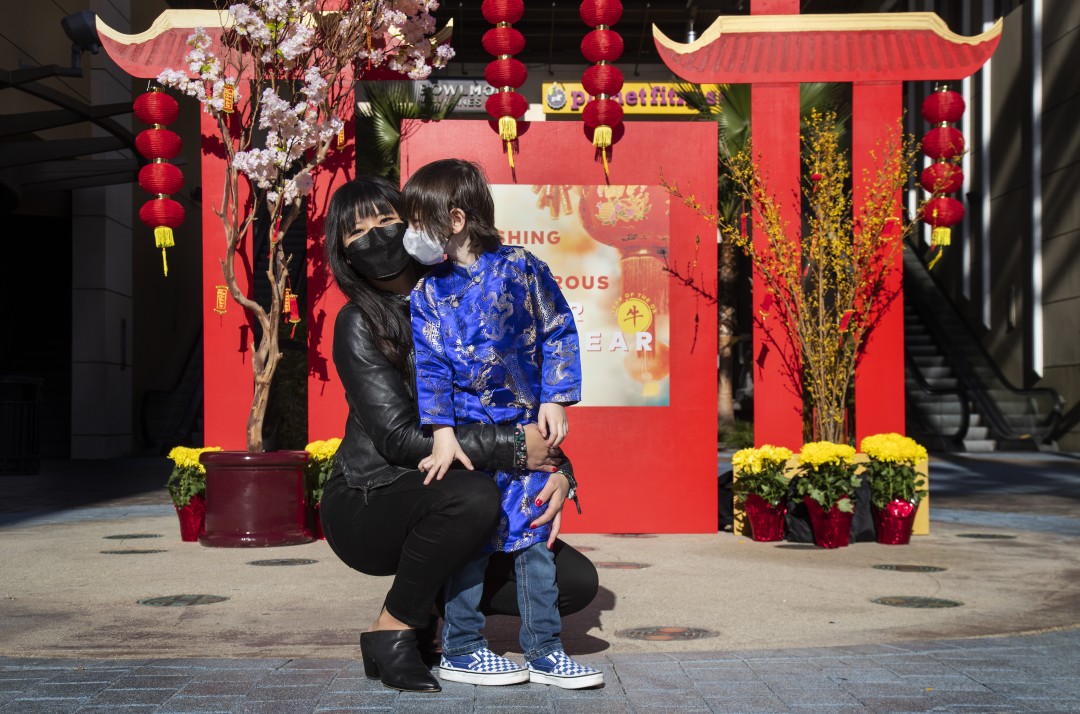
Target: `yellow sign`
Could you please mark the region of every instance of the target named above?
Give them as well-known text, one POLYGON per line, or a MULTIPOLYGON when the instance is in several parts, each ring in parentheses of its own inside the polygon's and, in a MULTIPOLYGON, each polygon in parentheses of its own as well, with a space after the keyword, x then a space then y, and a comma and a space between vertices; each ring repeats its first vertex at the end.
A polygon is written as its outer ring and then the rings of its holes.
MULTIPOLYGON (((622 105, 625 114, 697 114, 696 110, 686 104, 677 94, 678 83, 659 83, 629 82, 624 84, 622 91, 611 97, 622 105)), ((564 115, 580 114, 590 97, 584 90, 580 83, 556 83, 543 83, 543 110, 545 114, 564 115)), ((705 92, 706 99, 710 106, 719 102, 719 95, 714 88, 705 92)))

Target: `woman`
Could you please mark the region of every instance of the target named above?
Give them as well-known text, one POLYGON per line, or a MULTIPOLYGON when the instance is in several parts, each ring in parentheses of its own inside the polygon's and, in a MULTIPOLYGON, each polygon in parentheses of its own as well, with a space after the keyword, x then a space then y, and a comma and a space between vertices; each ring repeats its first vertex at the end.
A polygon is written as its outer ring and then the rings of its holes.
MULTIPOLYGON (((487 543, 500 515, 500 497, 492 478, 480 472, 455 467, 438 480, 417 470, 419 462, 431 453, 432 439, 420 429, 412 369, 412 345, 408 298, 417 278, 417 267, 401 241, 406 226, 399 217, 400 197, 397 188, 384 178, 359 178, 339 188, 331 199, 326 220, 326 252, 334 278, 349 300, 336 317, 333 359, 345 389, 349 412, 344 436, 337 453, 335 474, 326 485, 320 510, 327 542, 348 566, 370 575, 395 575, 381 612, 360 639, 366 675, 380 678, 385 686, 407 691, 436 692, 441 689, 424 662, 421 650, 430 650, 434 635, 433 608, 444 581, 487 543)), ((564 462, 559 451, 549 449, 534 423, 519 429, 511 425, 472 425, 459 428, 460 445, 476 469, 510 468, 523 463, 528 469, 553 471, 564 462)), ((573 548, 554 540, 558 529, 552 532, 562 615, 582 610, 597 593, 598 579, 593 565, 573 548)), ((485 580, 484 611, 488 614, 518 614, 513 567, 493 556, 485 580)), ((540 498, 548 507, 537 523, 553 521, 572 487, 562 472, 552 475, 540 498)))

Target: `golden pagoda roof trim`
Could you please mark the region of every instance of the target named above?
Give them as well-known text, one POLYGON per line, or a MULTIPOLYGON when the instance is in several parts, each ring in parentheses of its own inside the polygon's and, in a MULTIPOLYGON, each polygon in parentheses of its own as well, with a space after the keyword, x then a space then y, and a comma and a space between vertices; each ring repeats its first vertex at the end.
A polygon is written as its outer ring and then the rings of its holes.
POLYGON ((172 29, 191 30, 198 28, 220 28, 233 26, 232 18, 227 11, 212 10, 170 9, 162 12, 154 21, 147 30, 137 34, 127 34, 117 31, 106 24, 99 15, 96 19, 98 34, 107 37, 117 43, 125 45, 140 44, 150 41, 172 29))
MULTIPOLYGON (((97 15, 96 20, 96 27, 99 34, 108 38, 119 44, 126 45, 140 44, 150 41, 171 30, 176 29, 193 31, 197 28, 220 29, 231 27, 234 23, 231 15, 226 11, 212 10, 170 9, 162 12, 145 31, 135 34, 125 34, 110 27, 97 15)), ((453 19, 431 37, 437 44, 446 40, 453 31, 453 19)))
POLYGON ((750 33, 773 34, 803 32, 924 31, 929 31, 954 44, 976 45, 995 39, 1002 33, 1003 19, 999 18, 990 29, 983 33, 971 37, 955 34, 935 12, 908 12, 900 13, 799 14, 719 16, 693 43, 681 43, 671 40, 654 23, 653 36, 657 43, 678 54, 691 54, 717 41, 724 34, 745 34, 750 33))

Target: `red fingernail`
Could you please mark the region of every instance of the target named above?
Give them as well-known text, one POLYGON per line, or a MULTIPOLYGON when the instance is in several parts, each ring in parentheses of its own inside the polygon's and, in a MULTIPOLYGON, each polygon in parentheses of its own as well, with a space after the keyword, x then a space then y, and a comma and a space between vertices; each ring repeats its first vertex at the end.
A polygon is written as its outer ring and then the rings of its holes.
POLYGON ((536 524, 534 523, 532 524, 530 524, 529 527, 530 529, 534 529, 536 528, 536 524))
POLYGON ((535 501, 536 506, 542 506, 543 504, 543 500, 539 498, 535 501))
POLYGON ((557 467, 550 467, 550 472, 554 473, 555 472, 558 470, 557 467))

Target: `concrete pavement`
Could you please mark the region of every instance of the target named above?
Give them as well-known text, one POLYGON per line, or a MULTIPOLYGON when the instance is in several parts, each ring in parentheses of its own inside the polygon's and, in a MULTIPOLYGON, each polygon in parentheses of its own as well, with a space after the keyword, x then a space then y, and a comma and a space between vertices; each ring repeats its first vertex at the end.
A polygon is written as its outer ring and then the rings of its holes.
MULTIPOLYGON (((859 544, 831 552, 800 544, 760 544, 728 533, 627 538, 599 535, 569 535, 600 567, 601 591, 593 606, 563 622, 568 652, 608 672, 605 689, 570 693, 534 684, 496 689, 448 684, 441 695, 401 695, 362 678, 356 639, 381 602, 389 581, 359 575, 338 562, 323 542, 275 549, 210 549, 182 543, 162 485, 169 466, 161 459, 50 465, 40 477, 0 477, 8 498, 0 509, 0 712, 75 711, 515 711, 749 711, 1080 711, 1080 518, 1073 515, 1080 496, 1080 461, 1068 455, 1013 454, 935 457, 931 465, 931 533, 905 547, 859 544), (218 595, 221 602, 183 607, 150 607, 138 601, 173 595, 218 595), (900 608, 872 602, 897 595, 962 603, 948 608, 900 608), (90 496, 80 484, 109 482, 97 469, 114 469, 118 486, 90 496), (317 561, 287 566, 250 565, 269 558, 317 561), (915 572, 874 566, 928 566, 941 569, 915 572)), ((487 631, 495 649, 520 658, 514 620, 493 617, 487 631)))

